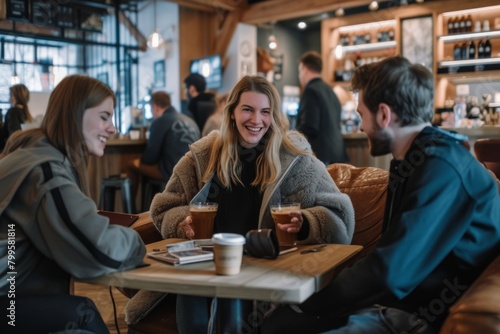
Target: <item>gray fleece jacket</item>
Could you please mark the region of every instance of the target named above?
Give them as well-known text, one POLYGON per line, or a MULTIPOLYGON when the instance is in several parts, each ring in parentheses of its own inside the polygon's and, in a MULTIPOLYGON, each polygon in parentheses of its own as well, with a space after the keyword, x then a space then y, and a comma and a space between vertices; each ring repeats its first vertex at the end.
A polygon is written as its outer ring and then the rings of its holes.
POLYGON ((109 219, 98 214, 95 203, 79 190, 77 179, 67 158, 45 139, 30 148, 19 149, 0 160, 0 296, 6 296, 12 289, 7 278, 15 277, 15 294, 34 293, 69 293, 69 277, 84 278, 96 277, 115 271, 134 267, 142 262, 145 254, 145 247, 139 235, 132 229, 109 224, 109 219))
MULTIPOLYGON (((299 241, 304 244, 317 243, 336 243, 349 244, 352 238, 354 229, 354 212, 352 204, 348 196, 340 192, 321 161, 310 155, 293 155, 283 150, 280 153, 280 160, 283 168, 277 182, 265 188, 259 215, 258 227, 274 229, 274 225, 269 208, 270 203, 281 201, 296 202, 301 203, 301 210, 309 225, 309 234, 306 239, 299 241)), ((164 238, 184 238, 185 236, 178 226, 189 214, 189 201, 206 201, 213 177, 205 184, 202 180, 202 176, 206 170, 215 138, 220 135, 219 131, 212 131, 208 136, 204 137, 190 146, 190 151, 179 162, 176 166, 164 192, 156 195, 153 200, 151 207, 151 215, 156 226, 164 238)), ((311 151, 310 145, 304 137, 297 132, 291 130, 288 134, 297 146, 306 150, 311 151)))

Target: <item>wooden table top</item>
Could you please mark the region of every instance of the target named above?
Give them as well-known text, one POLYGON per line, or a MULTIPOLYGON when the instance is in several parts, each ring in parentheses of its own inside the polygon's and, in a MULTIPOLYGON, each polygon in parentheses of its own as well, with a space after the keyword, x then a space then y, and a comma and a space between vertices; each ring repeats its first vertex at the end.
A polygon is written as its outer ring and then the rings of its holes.
MULTIPOLYGON (((149 266, 111 274, 85 281, 90 283, 190 295, 213 297, 246 299, 288 303, 300 303, 304 301, 314 293, 324 288, 340 270, 353 262, 357 253, 361 250, 363 246, 349 245, 329 244, 320 252, 301 254, 301 250, 315 247, 312 245, 299 245, 297 251, 282 255, 273 260, 255 258, 244 255, 241 271, 238 275, 230 276, 220 276, 215 274, 215 267, 213 261, 190 264, 175 267, 166 263, 146 257, 145 261, 149 266)), ((168 239, 147 245, 148 252, 158 249, 163 249, 167 243, 179 241, 181 239, 168 239)))

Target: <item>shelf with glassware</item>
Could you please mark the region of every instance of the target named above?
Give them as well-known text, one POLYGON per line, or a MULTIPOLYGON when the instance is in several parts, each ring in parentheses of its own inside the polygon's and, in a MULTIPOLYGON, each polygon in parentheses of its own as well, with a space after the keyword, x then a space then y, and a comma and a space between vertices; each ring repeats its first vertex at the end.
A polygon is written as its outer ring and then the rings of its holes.
POLYGON ((396 53, 397 43, 395 39, 395 32, 396 20, 385 21, 339 27, 332 32, 330 46, 331 52, 329 62, 329 71, 332 75, 332 84, 348 85, 353 71, 356 67, 383 59, 396 53))

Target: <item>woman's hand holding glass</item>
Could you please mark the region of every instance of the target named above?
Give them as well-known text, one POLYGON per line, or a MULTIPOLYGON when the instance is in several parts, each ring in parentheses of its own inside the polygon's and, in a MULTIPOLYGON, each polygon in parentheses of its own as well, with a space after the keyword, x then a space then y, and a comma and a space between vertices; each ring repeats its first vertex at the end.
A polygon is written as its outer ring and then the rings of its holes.
POLYGON ((297 233, 301 230, 303 223, 303 216, 301 212, 302 211, 292 211, 288 213, 288 214, 291 219, 289 224, 283 224, 279 223, 277 224, 279 229, 283 231, 285 231, 289 233, 297 233))
POLYGON ((182 221, 179 225, 178 230, 180 235, 184 234, 186 238, 191 239, 193 239, 195 235, 195 233, 192 224, 192 218, 191 216, 187 216, 184 221, 182 221))
POLYGON ((277 203, 270 206, 271 213, 275 224, 275 229, 280 245, 284 246, 287 245, 295 245, 297 237, 297 233, 301 230, 304 220, 300 208, 300 203, 277 203))

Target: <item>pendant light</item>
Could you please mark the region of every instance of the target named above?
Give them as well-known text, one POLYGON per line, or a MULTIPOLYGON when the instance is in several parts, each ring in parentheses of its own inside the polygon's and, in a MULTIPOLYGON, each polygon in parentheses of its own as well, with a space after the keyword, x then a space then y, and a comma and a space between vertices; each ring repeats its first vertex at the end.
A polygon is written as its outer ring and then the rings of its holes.
POLYGON ((159 32, 159 29, 157 28, 156 21, 156 12, 157 14, 156 7, 156 0, 154 0, 154 7, 153 12, 154 10, 153 16, 154 14, 154 30, 152 34, 148 37, 147 45, 152 48, 155 49, 159 48, 163 43, 163 38, 159 32))

